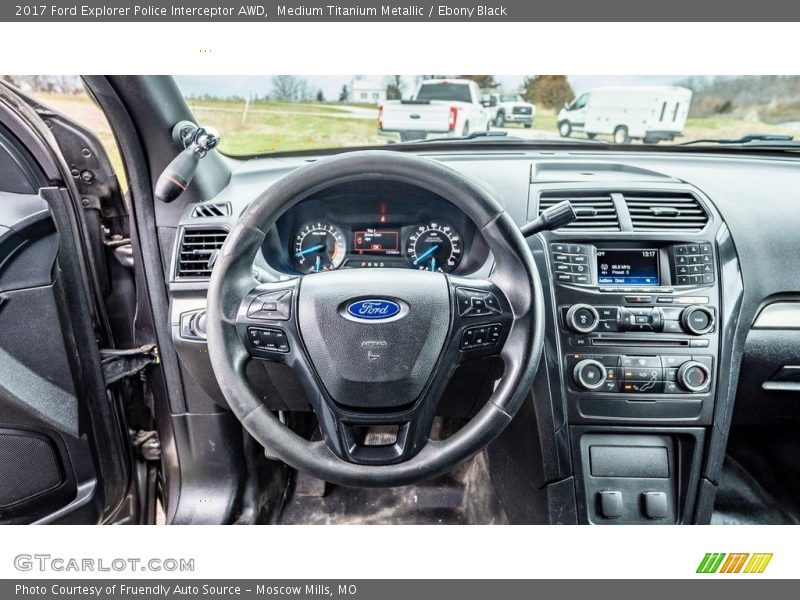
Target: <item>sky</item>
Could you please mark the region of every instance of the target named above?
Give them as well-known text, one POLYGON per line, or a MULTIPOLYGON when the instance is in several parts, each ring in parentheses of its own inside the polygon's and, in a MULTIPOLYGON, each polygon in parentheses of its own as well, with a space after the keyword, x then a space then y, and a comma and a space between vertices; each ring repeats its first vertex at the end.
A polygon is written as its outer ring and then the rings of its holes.
MULTIPOLYGON (((201 95, 236 96, 247 97, 268 95, 272 89, 270 76, 207 76, 176 76, 176 80, 185 95, 201 95)), ((576 94, 599 86, 634 85, 670 85, 685 79, 687 75, 659 76, 600 76, 596 75, 582 76, 567 76, 576 94)), ((301 77, 308 81, 313 88, 322 90, 325 98, 330 100, 337 99, 344 84, 349 87, 354 75, 308 75, 301 77)), ((525 76, 496 75, 496 79, 505 91, 516 91, 521 85, 525 76)), ((410 94, 415 86, 418 76, 403 76, 405 84, 404 95, 410 94)), ((370 79, 382 81, 386 79, 386 75, 364 76, 370 79)))

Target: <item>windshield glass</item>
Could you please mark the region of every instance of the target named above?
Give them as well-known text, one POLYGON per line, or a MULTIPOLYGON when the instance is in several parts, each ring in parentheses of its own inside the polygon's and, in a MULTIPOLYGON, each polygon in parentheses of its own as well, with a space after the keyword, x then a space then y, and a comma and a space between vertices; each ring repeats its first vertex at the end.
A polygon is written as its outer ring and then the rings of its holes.
POLYGON ((527 76, 489 75, 377 75, 305 76, 284 75, 267 77, 187 76, 175 78, 198 122, 218 129, 222 135, 221 152, 243 156, 271 153, 463 138, 491 139, 493 143, 526 141, 631 144, 724 143, 746 147, 762 144, 791 144, 796 136, 800 140, 800 76, 583 76, 549 75, 527 76), (483 132, 492 132, 492 138, 481 138, 483 132))

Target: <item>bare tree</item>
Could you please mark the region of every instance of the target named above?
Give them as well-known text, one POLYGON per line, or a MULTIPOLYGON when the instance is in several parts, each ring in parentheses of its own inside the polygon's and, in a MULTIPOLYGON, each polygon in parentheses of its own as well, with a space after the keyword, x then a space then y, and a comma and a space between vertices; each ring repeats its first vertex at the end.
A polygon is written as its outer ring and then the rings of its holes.
POLYGON ((404 87, 401 74, 386 77, 386 92, 388 100, 401 100, 404 87))

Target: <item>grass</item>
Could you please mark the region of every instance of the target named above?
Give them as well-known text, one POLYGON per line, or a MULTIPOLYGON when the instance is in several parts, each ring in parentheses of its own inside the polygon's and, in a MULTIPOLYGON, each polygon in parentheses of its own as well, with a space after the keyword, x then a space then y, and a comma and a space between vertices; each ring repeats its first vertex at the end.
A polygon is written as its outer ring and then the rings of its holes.
MULTIPOLYGON (((214 126, 222 133, 221 152, 233 155, 265 154, 269 152, 386 144, 387 138, 377 133, 377 108, 371 105, 343 105, 331 103, 284 103, 260 101, 251 102, 245 115, 243 101, 217 100, 188 100, 190 107, 200 123, 214 126)), ((762 122, 759 118, 757 110, 751 110, 747 115, 687 119, 683 137, 676 142, 702 138, 736 138, 748 133, 772 133, 793 135, 800 139, 800 129, 762 122)), ((86 96, 76 95, 38 94, 39 98, 46 104, 87 126, 98 135, 125 190, 125 176, 120 155, 110 128, 102 112, 86 96)), ((557 110, 539 109, 534 120, 533 131, 548 136, 557 137, 557 110)), ((508 128, 510 136, 523 131, 521 126, 512 125, 508 128)), ((610 140, 610 136, 599 136, 600 139, 610 140)))
POLYGON ((352 114, 345 109, 314 104, 292 106, 288 109, 270 103, 268 109, 254 110, 252 105, 244 120, 242 111, 220 110, 219 106, 209 106, 197 104, 193 111, 199 122, 213 124, 222 132, 220 150, 224 153, 235 155, 245 155, 281 151, 292 151, 309 149, 384 144, 386 140, 377 133, 377 110, 374 119, 352 114))

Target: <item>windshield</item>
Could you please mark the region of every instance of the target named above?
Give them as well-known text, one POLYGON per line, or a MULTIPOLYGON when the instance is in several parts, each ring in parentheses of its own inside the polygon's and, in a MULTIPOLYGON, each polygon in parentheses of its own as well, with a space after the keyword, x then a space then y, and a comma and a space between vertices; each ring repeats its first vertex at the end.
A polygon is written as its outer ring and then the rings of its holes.
POLYGON ((637 144, 725 143, 748 148, 760 144, 789 144, 800 137, 800 76, 639 76, 377 75, 305 76, 283 75, 267 77, 183 76, 175 78, 199 124, 216 127, 222 134, 221 152, 232 155, 247 156, 271 153, 465 138, 490 139, 493 143, 516 142, 551 142, 637 144))

